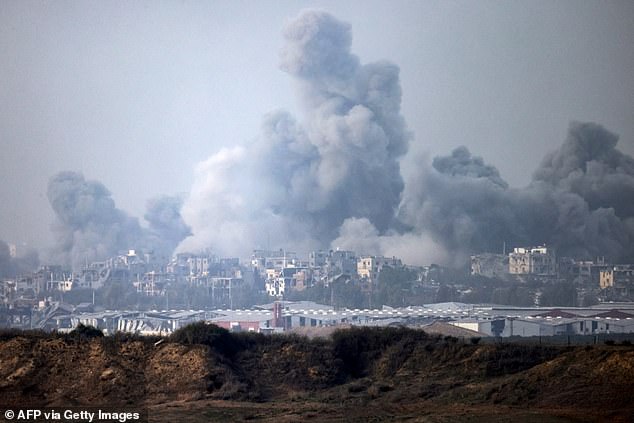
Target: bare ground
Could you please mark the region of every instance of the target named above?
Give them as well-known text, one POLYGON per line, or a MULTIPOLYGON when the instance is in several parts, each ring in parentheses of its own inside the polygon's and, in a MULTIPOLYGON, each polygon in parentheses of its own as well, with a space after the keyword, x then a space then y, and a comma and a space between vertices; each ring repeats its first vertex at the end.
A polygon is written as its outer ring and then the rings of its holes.
POLYGON ((550 347, 519 345, 479 345, 463 344, 452 339, 401 332, 382 334, 360 331, 333 339, 311 340, 296 336, 239 338, 234 349, 219 352, 218 345, 182 344, 172 342, 154 343, 136 339, 118 341, 111 338, 77 339, 49 336, 18 336, 0 341, 0 406, 7 407, 30 405, 45 406, 130 406, 147 408, 152 422, 184 421, 191 422, 226 421, 293 422, 299 421, 332 422, 338 421, 477 422, 634 422, 634 349, 630 346, 550 347))

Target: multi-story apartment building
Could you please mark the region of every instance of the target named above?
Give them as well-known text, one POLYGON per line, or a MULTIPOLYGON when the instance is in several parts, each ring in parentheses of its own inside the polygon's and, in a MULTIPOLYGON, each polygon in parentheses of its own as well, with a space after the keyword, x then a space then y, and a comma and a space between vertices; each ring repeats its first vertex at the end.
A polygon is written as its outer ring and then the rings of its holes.
POLYGON ((330 251, 319 250, 317 251, 313 251, 309 253, 309 267, 314 268, 320 268, 324 267, 327 263, 330 256, 332 252, 330 251))
POLYGON ((372 283, 376 282, 378 280, 378 276, 381 270, 384 266, 397 267, 402 267, 402 261, 395 257, 390 258, 379 256, 363 256, 358 258, 357 263, 357 274, 360 279, 365 279, 372 283))
POLYGON ((602 289, 613 287, 619 289, 626 289, 630 290, 634 289, 634 265, 617 265, 600 272, 600 280, 599 284, 602 289))
POLYGON ((514 248, 513 252, 509 253, 509 273, 517 275, 525 275, 527 274, 541 276, 552 276, 557 274, 555 255, 553 251, 545 246, 540 246, 531 248, 514 248))
POLYGON ((505 278, 509 273, 509 256, 501 254, 483 253, 482 254, 472 255, 471 258, 471 274, 483 276, 490 278, 505 278))
POLYGON ((600 272, 612 268, 612 265, 606 263, 604 258, 600 257, 593 261, 591 260, 578 260, 564 257, 560 259, 558 264, 560 276, 569 278, 576 282, 594 286, 595 288, 600 282, 600 272))

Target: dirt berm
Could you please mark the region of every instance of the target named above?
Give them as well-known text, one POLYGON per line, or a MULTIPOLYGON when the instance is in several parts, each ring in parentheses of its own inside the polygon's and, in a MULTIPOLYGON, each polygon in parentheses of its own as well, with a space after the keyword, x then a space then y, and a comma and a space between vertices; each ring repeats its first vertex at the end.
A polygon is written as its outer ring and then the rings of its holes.
POLYGON ((634 422, 634 348, 628 345, 606 345, 587 347, 560 347, 533 345, 464 343, 450 337, 433 336, 411 329, 350 329, 337 331, 328 339, 310 339, 298 336, 267 336, 255 334, 230 334, 219 328, 201 324, 182 330, 169 339, 118 336, 106 337, 10 332, 0 334, 0 400, 2 407, 35 406, 135 406, 149 408, 151 421, 341 421, 410 421, 433 422, 457 421, 560 422, 581 421, 634 422))

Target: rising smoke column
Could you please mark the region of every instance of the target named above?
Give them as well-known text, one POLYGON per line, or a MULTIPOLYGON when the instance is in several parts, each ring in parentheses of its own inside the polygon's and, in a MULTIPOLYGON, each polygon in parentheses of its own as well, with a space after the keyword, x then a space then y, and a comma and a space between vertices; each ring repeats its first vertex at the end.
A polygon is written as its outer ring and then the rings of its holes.
POLYGON ((61 263, 70 263, 76 270, 86 261, 101 260, 116 254, 121 249, 134 248, 134 244, 141 236, 141 228, 137 220, 129 216, 124 212, 116 208, 110 193, 101 182, 85 180, 82 174, 73 172, 62 172, 52 177, 48 185, 47 196, 56 216, 56 221, 53 226, 57 244, 54 250, 54 261, 61 263))
POLYGON ((621 218, 634 217, 634 159, 618 150, 616 146, 618 142, 618 136, 608 131, 601 126, 593 123, 573 122, 570 127, 568 136, 560 149, 549 154, 544 158, 539 168, 535 171, 533 180, 545 183, 553 187, 577 194, 587 202, 590 209, 612 208, 617 216, 621 218))
MULTIPOLYGON (((482 158, 472 155, 466 147, 459 147, 448 156, 435 157, 430 165, 419 167, 419 175, 408 184, 400 211, 400 219, 412 226, 416 232, 429 232, 444 249, 453 253, 464 251, 488 251, 501 250, 503 241, 512 237, 517 239, 515 224, 517 221, 511 192, 495 167, 486 164, 482 158)), ((464 256, 457 259, 463 260, 464 256)))
POLYGON ((400 113, 401 93, 397 66, 384 62, 361 65, 358 58, 350 53, 351 39, 350 26, 321 11, 305 11, 288 24, 284 32, 285 46, 282 53, 281 68, 295 78, 306 121, 300 123, 286 112, 275 112, 265 118, 261 135, 255 143, 222 150, 197 166, 195 183, 183 208, 183 215, 195 234, 180 245, 179 250, 193 250, 211 247, 224 254, 241 255, 253 248, 286 246, 304 251, 327 246, 339 234, 339 227, 348 218, 365 218, 382 234, 394 223, 394 215, 404 186, 398 160, 406 152, 410 136, 400 113))
POLYGON ((169 196, 165 195, 148 200, 146 207, 146 212, 143 217, 149 225, 148 229, 144 233, 144 242, 146 250, 150 250, 162 257, 169 257, 180 242, 191 234, 191 229, 186 225, 181 216, 180 212, 183 202, 182 196, 169 196))
POLYGON ((396 255, 413 264, 428 264, 432 262, 458 266, 463 265, 470 253, 501 250, 504 242, 527 240, 527 229, 518 223, 516 191, 509 188, 495 167, 486 164, 482 158, 472 155, 466 147, 458 147, 448 156, 439 156, 430 161, 421 157, 418 166, 407 181, 397 216, 402 227, 380 235, 368 221, 353 218, 346 220, 340 229, 339 237, 332 242, 333 248, 346 248, 370 254, 396 255))
POLYGON ((137 219, 117 208, 111 194, 103 184, 97 181, 86 180, 81 173, 67 171, 59 173, 50 179, 47 192, 49 202, 55 213, 56 219, 52 228, 56 236, 56 244, 51 253, 51 260, 55 263, 69 264, 77 271, 87 262, 105 259, 129 249, 140 249, 146 251, 159 249, 161 253, 169 255, 176 245, 187 235, 188 231, 177 211, 179 204, 177 200, 166 198, 151 201, 146 216, 150 224, 150 229, 143 228, 137 219))
POLYGON ((527 187, 517 189, 508 187, 494 167, 486 164, 481 158, 472 156, 464 146, 454 150, 450 156, 434 158, 430 166, 422 166, 406 187, 399 217, 411 227, 411 233, 426 234, 458 262, 464 261, 469 254, 487 251, 501 251, 502 245, 513 246, 546 244, 556 249, 559 255, 591 259, 603 255, 615 261, 634 260, 634 214, 632 209, 634 202, 634 171, 633 160, 616 149, 617 136, 595 124, 572 123, 567 139, 557 151, 548 154, 527 187))
POLYGON ((350 26, 325 13, 307 11, 289 24, 284 33, 286 42, 281 67, 299 81, 300 95, 308 112, 307 130, 310 142, 315 146, 319 154, 312 177, 316 189, 312 196, 318 221, 327 223, 329 239, 347 217, 366 217, 382 232, 388 229, 399 201, 403 183, 397 159, 407 152, 409 136, 400 112, 401 93, 398 67, 388 62, 360 65, 357 57, 350 54, 351 36, 350 26))
POLYGON ((327 246, 354 250, 360 253, 400 256, 410 263, 423 264, 432 261, 461 266, 471 253, 501 251, 504 244, 509 247, 545 244, 558 250, 558 254, 590 259, 603 254, 614 260, 634 260, 634 160, 616 149, 618 137, 595 124, 572 123, 568 137, 559 150, 547 155, 528 187, 510 188, 495 168, 462 146, 449 155, 421 161, 404 184, 398 161, 407 152, 410 136, 400 112, 401 93, 397 67, 387 61, 363 65, 350 51, 351 37, 350 26, 321 11, 305 11, 287 25, 281 67, 294 78, 305 114, 302 123, 282 110, 266 116, 256 143, 224 149, 198 165, 194 184, 182 211, 194 234, 178 247, 184 252, 212 247, 222 254, 241 255, 253 248, 286 246, 301 251, 327 246))
POLYGON ((540 187, 544 190, 551 190, 555 192, 557 204, 560 211, 558 225, 555 229, 555 242, 568 250, 579 253, 586 251, 586 256, 593 257, 604 254, 613 259, 618 260, 634 261, 634 159, 617 149, 618 137, 598 124, 573 122, 570 126, 567 138, 559 149, 547 155, 534 173, 532 187, 540 187))

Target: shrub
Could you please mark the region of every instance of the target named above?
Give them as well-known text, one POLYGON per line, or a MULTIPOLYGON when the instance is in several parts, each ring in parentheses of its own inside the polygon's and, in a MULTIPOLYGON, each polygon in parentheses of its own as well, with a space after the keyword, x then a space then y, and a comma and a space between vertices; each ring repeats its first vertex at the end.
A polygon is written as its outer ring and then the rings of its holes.
POLYGON ((478 345, 481 340, 481 338, 479 337, 472 337, 470 340, 471 344, 476 345, 478 345))
POLYGON ((18 337, 26 337, 31 338, 44 339, 48 338, 52 335, 39 329, 31 330, 26 330, 15 328, 2 328, 0 331, 0 341, 4 341, 12 339, 18 337))
POLYGON ((364 376, 373 362, 390 347, 398 345, 402 349, 429 338, 425 332, 406 328, 387 328, 355 327, 347 329, 337 330, 332 334, 334 356, 342 361, 345 372, 354 377, 364 376))
POLYGON ((545 347, 528 345, 510 344, 498 344, 488 355, 486 359, 486 376, 497 376, 517 373, 528 369, 536 365, 554 358, 565 350, 552 347, 545 347))
POLYGON ((607 339, 609 340, 605 340, 604 343, 606 345, 611 346, 615 345, 615 341, 611 339, 607 339))
POLYGON ((104 336, 102 331, 92 326, 88 326, 80 323, 76 328, 71 331, 68 335, 73 338, 78 339, 86 339, 99 338, 104 336))
POLYGON ((134 333, 118 331, 111 335, 114 340, 116 344, 119 344, 131 342, 140 342, 147 345, 154 344, 160 340, 165 339, 163 336, 155 335, 142 335, 138 333, 134 333))
POLYGON ((207 345, 217 352, 224 355, 231 356, 235 354, 239 349, 239 345, 235 338, 225 329, 213 324, 209 324, 203 321, 190 324, 175 331, 170 337, 170 341, 177 343, 188 345, 196 345, 194 344, 207 345))

